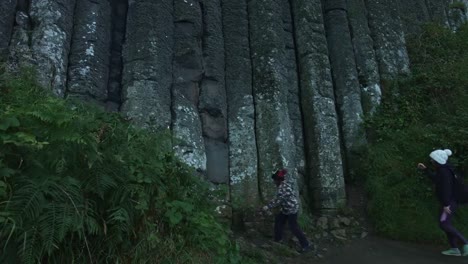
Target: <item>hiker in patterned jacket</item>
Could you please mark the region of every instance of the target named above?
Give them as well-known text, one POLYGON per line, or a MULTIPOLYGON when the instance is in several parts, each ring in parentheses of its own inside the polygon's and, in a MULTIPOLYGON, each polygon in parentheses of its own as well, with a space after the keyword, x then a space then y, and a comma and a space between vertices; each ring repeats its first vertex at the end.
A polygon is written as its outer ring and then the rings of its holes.
POLYGON ((274 240, 281 243, 283 234, 284 227, 287 221, 288 222, 290 230, 299 240, 301 247, 300 252, 306 252, 310 249, 310 245, 307 239, 297 223, 297 219, 299 207, 299 203, 291 184, 284 180, 287 173, 287 169, 282 169, 273 174, 272 177, 277 187, 277 195, 270 203, 262 208, 263 211, 267 211, 271 209, 279 206, 281 209, 280 213, 275 217, 274 240))

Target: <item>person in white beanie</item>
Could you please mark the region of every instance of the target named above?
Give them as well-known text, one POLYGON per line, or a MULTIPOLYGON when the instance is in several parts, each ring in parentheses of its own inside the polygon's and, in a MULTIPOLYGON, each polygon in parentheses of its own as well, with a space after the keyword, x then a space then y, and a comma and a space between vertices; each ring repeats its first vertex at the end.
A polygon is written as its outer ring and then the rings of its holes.
POLYGON ((430 153, 431 162, 435 170, 435 172, 430 171, 423 163, 418 163, 418 168, 424 171, 428 177, 432 180, 435 185, 436 194, 438 199, 442 206, 440 214, 439 223, 440 228, 446 233, 451 248, 441 252, 443 255, 456 256, 468 256, 468 240, 453 226, 451 222, 458 205, 455 190, 455 184, 457 184, 452 167, 448 163, 448 157, 452 155, 452 151, 448 149, 443 150, 439 149, 430 153), (463 243, 463 251, 461 252, 457 245, 457 240, 463 243))

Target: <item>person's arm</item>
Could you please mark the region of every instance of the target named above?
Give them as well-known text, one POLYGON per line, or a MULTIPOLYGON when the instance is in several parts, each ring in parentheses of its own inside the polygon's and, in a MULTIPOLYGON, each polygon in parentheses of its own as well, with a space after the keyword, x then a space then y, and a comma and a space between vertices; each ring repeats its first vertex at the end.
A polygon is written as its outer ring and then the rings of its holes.
POLYGON ((271 209, 276 207, 280 205, 284 195, 283 192, 284 191, 281 185, 278 189, 277 193, 275 198, 270 201, 271 202, 267 204, 269 205, 266 205, 264 209, 271 209))
POLYGON ((423 163, 419 163, 418 165, 418 169, 428 177, 431 181, 435 182, 436 176, 435 172, 432 171, 427 168, 423 163))

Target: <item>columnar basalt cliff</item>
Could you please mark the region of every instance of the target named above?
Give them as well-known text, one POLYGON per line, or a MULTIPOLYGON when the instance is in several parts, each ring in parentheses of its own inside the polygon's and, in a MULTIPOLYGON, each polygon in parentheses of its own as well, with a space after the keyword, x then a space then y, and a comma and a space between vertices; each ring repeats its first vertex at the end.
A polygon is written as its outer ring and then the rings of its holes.
POLYGON ((180 0, 2 0, 0 4, 0 56, 11 71, 19 71, 26 66, 33 66, 37 71, 37 80, 59 97, 75 97, 92 102, 109 111, 119 112, 136 125, 154 132, 169 131, 173 134, 172 147, 179 158, 192 167, 214 187, 228 187, 229 210, 240 212, 258 205, 273 195, 274 189, 270 177, 275 170, 286 167, 289 171, 289 179, 301 195, 304 206, 321 210, 334 210, 346 202, 345 178, 354 172, 356 151, 366 144, 368 138, 361 126, 365 115, 371 115, 380 104, 386 81, 410 73, 411 66, 406 47, 407 38, 419 34, 424 23, 435 22, 455 30, 468 20, 467 1, 439 0, 180 0))

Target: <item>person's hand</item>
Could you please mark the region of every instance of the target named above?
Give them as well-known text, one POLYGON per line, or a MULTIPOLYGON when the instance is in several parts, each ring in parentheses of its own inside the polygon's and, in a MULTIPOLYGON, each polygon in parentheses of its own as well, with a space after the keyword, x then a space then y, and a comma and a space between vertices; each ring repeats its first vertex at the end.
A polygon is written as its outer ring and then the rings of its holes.
POLYGON ((443 211, 448 214, 451 214, 452 212, 450 208, 450 206, 447 206, 443 208, 443 211))
POLYGON ((418 163, 417 167, 419 167, 417 168, 423 170, 427 168, 423 163, 418 163))

